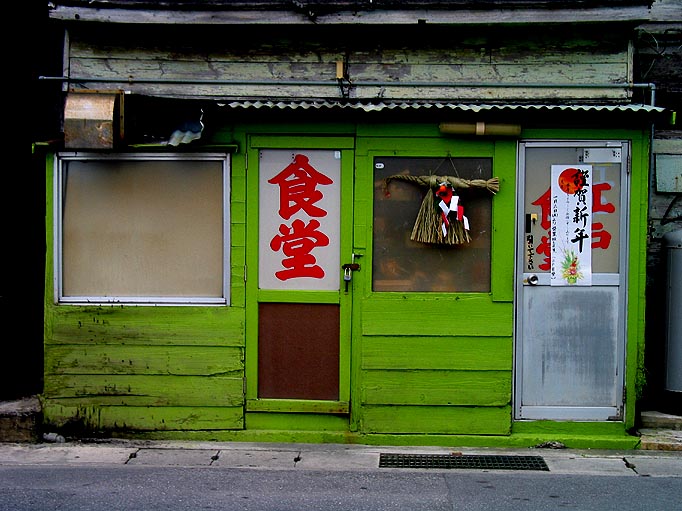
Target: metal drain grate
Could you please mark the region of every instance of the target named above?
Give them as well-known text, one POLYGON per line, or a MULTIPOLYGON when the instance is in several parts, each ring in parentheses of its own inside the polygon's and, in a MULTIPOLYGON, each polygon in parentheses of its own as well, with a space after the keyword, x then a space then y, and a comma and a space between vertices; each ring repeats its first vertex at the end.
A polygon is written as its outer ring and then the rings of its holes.
POLYGON ((538 456, 479 455, 443 454, 402 454, 380 453, 379 468, 428 468, 451 469, 484 469, 507 470, 529 470, 550 471, 542 457, 538 456))

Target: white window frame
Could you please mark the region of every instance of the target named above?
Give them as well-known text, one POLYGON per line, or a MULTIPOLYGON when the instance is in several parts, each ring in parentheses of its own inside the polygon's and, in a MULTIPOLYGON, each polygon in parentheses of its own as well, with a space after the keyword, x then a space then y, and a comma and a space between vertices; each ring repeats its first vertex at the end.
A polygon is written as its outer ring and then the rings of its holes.
POLYGON ((58 153, 55 162, 53 186, 54 252, 53 256, 54 272, 54 299, 56 304, 93 305, 129 304, 134 305, 196 305, 217 306, 230 304, 230 246, 230 155, 224 153, 101 153, 66 152, 58 153), (179 296, 63 296, 63 198, 64 174, 68 161, 104 161, 217 161, 222 163, 222 238, 222 297, 179 296))

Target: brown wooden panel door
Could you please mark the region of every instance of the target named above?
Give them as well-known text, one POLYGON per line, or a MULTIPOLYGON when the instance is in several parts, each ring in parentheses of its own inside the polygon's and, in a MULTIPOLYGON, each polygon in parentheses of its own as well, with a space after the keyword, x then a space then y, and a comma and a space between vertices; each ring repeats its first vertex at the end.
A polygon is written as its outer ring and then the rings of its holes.
POLYGON ((259 308, 258 392, 259 398, 330 400, 339 400, 339 306, 335 304, 279 303, 260 303, 259 308))

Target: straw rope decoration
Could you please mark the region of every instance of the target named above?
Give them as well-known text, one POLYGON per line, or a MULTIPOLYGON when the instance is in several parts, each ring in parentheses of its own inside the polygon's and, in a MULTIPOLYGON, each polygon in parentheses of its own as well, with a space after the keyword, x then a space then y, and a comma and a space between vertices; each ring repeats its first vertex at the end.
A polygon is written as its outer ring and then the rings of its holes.
POLYGON ((499 178, 469 180, 451 176, 417 176, 401 174, 386 177, 384 185, 384 193, 389 197, 388 186, 391 181, 396 180, 415 184, 428 189, 422 202, 411 234, 411 240, 429 244, 454 245, 471 242, 468 220, 464 213, 463 206, 459 202, 459 198, 454 192, 459 189, 481 188, 495 194, 499 191, 499 178))

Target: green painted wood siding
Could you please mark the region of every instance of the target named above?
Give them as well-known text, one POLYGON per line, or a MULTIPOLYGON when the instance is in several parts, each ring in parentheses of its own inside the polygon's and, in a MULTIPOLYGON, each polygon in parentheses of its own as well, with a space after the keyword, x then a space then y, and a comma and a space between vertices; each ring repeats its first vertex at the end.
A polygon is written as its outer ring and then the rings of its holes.
POLYGON ((231 229, 232 252, 231 285, 232 306, 228 307, 164 306, 85 306, 57 305, 53 304, 52 229, 52 163, 48 161, 47 198, 47 226, 48 242, 46 280, 43 405, 45 419, 54 426, 76 425, 92 430, 123 430, 134 431, 240 429, 244 428, 244 357, 245 349, 244 260, 245 189, 244 170, 233 172, 232 180, 231 229))
POLYGON ((433 26, 408 38, 404 28, 378 27, 359 32, 348 27, 299 27, 293 35, 275 28, 233 27, 213 32, 207 26, 206 33, 180 32, 175 27, 165 30, 159 27, 127 27, 126 38, 104 26, 94 31, 75 26, 70 33, 67 68, 70 77, 92 79, 73 86, 99 90, 120 89, 147 95, 229 99, 276 99, 339 98, 344 95, 337 83, 337 63, 341 62, 347 76, 354 84, 348 92, 350 98, 391 100, 420 99, 493 101, 518 99, 535 101, 578 100, 622 101, 629 96, 628 89, 614 85, 631 83, 633 74, 627 36, 615 33, 574 28, 568 33, 548 27, 534 34, 518 29, 514 31, 498 28, 497 33, 485 35, 462 29, 433 26))
POLYGON ((359 127, 364 136, 358 139, 356 161, 356 226, 370 226, 359 231, 354 241, 356 250, 365 254, 361 260, 364 267, 371 268, 371 237, 362 234, 372 232, 374 176, 373 159, 382 155, 420 157, 490 157, 493 161, 492 175, 500 178, 500 190, 492 199, 493 216, 491 263, 491 293, 426 293, 372 292, 370 272, 356 276, 354 310, 359 311, 354 328, 354 353, 359 353, 355 375, 354 425, 363 433, 408 434, 510 435, 512 412, 513 283, 516 146, 508 141, 472 140, 453 140, 433 136, 414 125, 405 132, 396 124, 386 129, 394 137, 377 137, 359 127))
MULTIPOLYGON (((456 139, 438 136, 437 124, 400 124, 343 126, 344 135, 355 139, 355 171, 353 251, 361 254, 362 269, 353 276, 353 292, 350 434, 417 436, 442 434, 495 437, 526 435, 534 441, 549 436, 554 424, 512 423, 513 321, 516 143, 508 140, 456 139), (461 156, 493 157, 493 175, 500 177, 501 189, 493 198, 491 293, 376 293, 371 291, 372 246, 373 155, 413 156, 461 156)), ((243 382, 246 352, 258 342, 246 336, 245 285, 247 196, 245 150, 231 156, 231 279, 232 303, 230 307, 60 306, 53 305, 52 160, 47 161, 47 246, 45 324, 45 370, 44 415, 51 425, 77 424, 87 428, 150 432, 249 429, 261 438, 278 431, 339 431, 348 424, 346 416, 309 413, 262 412, 244 414, 243 382)), ((640 386, 643 353, 647 175, 648 142, 644 131, 600 130, 542 130, 526 130, 525 137, 541 139, 623 139, 632 141, 632 169, 628 299, 629 303, 626 380, 628 390, 640 386)), ((253 125, 222 131, 214 142, 234 141, 246 148, 249 134, 305 132, 338 136, 342 125, 253 125)), ((622 433, 634 423, 635 390, 627 398, 626 423, 600 425, 595 428, 622 433)), ((248 209, 258 208, 256 196, 249 196, 248 209)), ((580 424, 572 428, 559 423, 558 427, 580 432, 580 424)))

